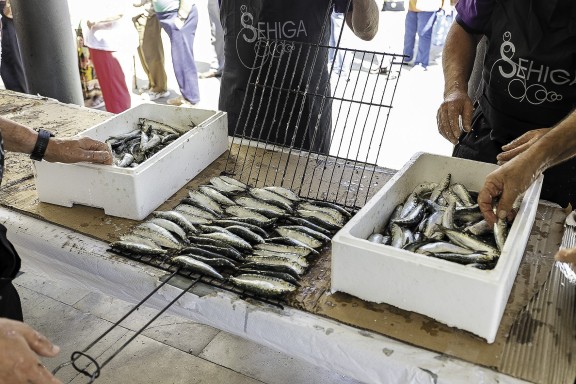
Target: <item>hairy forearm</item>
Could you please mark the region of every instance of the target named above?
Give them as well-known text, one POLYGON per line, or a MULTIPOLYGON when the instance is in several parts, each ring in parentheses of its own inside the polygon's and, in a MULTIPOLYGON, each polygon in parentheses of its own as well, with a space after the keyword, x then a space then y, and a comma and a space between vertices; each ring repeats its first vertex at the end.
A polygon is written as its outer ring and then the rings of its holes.
POLYGON ((459 25, 455 22, 450 29, 445 41, 442 61, 445 84, 444 95, 445 96, 456 90, 468 92, 468 84, 474 64, 477 45, 481 37, 469 34, 459 25))
POLYGON ((541 173, 551 167, 561 163, 575 156, 576 154, 576 110, 575 110, 526 150, 524 156, 539 165, 541 173))
POLYGON ((29 128, 15 122, 2 117, 0 117, 0 130, 4 142, 4 146, 6 150, 15 152, 30 153, 33 151, 38 135, 35 131, 29 128))
POLYGON ((346 21, 348 25, 352 30, 356 36, 364 40, 372 40, 375 36, 378 30, 379 20, 379 10, 375 0, 353 0, 353 7, 352 11, 346 14, 346 21))

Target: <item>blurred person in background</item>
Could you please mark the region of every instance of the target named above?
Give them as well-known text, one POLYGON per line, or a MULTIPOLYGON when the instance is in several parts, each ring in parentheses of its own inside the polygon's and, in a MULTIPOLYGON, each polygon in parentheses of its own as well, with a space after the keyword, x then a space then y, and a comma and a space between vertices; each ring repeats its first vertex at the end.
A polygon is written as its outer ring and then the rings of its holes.
POLYGON ((133 3, 133 6, 139 8, 139 12, 132 20, 139 36, 139 40, 138 53, 142 67, 148 79, 148 91, 142 94, 143 99, 152 101, 170 96, 170 92, 167 85, 167 76, 164 65, 164 49, 161 36, 161 28, 152 6, 152 0, 139 0, 133 3))
POLYGON ((6 89, 17 92, 28 93, 28 86, 24 71, 20 50, 13 19, 10 0, 0 1, 0 9, 2 29, 1 43, 0 75, 6 89))
POLYGON ((131 108, 131 96, 132 82, 126 73, 130 73, 131 63, 134 56, 134 51, 138 43, 138 37, 128 16, 129 4, 127 0, 92 0, 85 3, 86 21, 83 33, 85 44, 90 50, 90 56, 96 71, 107 111, 114 113, 119 113, 131 108))
POLYGON ((211 64, 210 70, 200 73, 199 77, 203 79, 206 78, 221 77, 224 69, 225 58, 224 57, 224 32, 220 20, 220 9, 218 0, 208 0, 208 12, 211 30, 211 39, 215 52, 215 59, 211 64))
MULTIPOLYGON (((512 0, 504 2, 493 0, 459 0, 456 6, 456 22, 452 24, 446 40, 443 53, 444 89, 444 100, 437 112, 438 132, 455 145, 452 156, 490 163, 501 164, 512 159, 528 149, 559 123, 570 124, 572 129, 576 129, 574 106, 576 105, 576 89, 574 85, 576 73, 576 52, 574 23, 576 12, 576 3, 572 0, 559 0, 552 2, 531 2, 528 8, 524 0, 512 0), (477 100, 472 100, 468 92, 468 81, 471 76, 479 41, 485 37, 488 42, 481 70, 482 77, 477 100)), ((576 159, 573 158, 545 169, 541 197, 565 207, 569 204, 576 207, 576 159)))
POLYGON ((405 20, 404 42, 403 53, 404 57, 401 64, 413 64, 415 69, 426 71, 429 64, 433 28, 437 17, 437 13, 443 6, 445 0, 409 0, 409 5, 405 20), (416 36, 418 36, 418 42, 415 56, 416 36))
MULTIPOLYGON (((350 69, 354 53, 345 51, 340 49, 329 49, 329 69, 333 62, 332 73, 339 75, 348 73, 350 69)), ((337 47, 344 24, 344 13, 340 12, 332 12, 331 19, 331 32, 329 45, 332 47, 337 47)), ((343 33, 342 38, 341 44, 343 41, 343 33)))
POLYGON ((180 90, 181 95, 166 102, 171 105, 182 106, 191 106, 200 102, 200 97, 197 68, 195 63, 193 49, 194 41, 198 20, 198 10, 193 0, 152 0, 153 7, 160 24, 170 38, 172 62, 175 74, 180 90))

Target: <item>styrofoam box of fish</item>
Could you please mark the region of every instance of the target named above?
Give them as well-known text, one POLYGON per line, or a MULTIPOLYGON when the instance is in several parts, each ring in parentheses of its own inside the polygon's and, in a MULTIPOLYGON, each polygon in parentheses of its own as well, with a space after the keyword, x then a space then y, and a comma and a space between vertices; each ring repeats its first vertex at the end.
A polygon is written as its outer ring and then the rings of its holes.
POLYGON ((79 134, 85 136, 104 141, 110 137, 129 132, 135 129, 140 118, 150 119, 175 127, 188 127, 189 130, 181 135, 174 141, 137 166, 131 168, 85 163, 67 164, 61 163, 35 162, 35 175, 39 201, 70 207, 77 204, 101 208, 108 215, 138 220, 142 220, 227 150, 228 143, 227 126, 227 116, 225 112, 154 104, 142 104, 119 114, 79 134), (190 129, 192 121, 196 126, 190 129))
POLYGON ((422 314, 453 327, 471 332, 493 343, 534 222, 539 199, 542 181, 542 176, 527 190, 496 265, 493 270, 483 270, 445 260, 435 258, 366 240, 372 233, 382 231, 396 206, 404 201, 417 185, 424 182, 441 182, 449 172, 453 182, 461 183, 471 191, 477 192, 481 189, 486 175, 495 169, 497 165, 456 158, 418 152, 384 185, 332 239, 331 292, 344 292, 364 300, 376 303, 386 303, 402 309, 422 314))

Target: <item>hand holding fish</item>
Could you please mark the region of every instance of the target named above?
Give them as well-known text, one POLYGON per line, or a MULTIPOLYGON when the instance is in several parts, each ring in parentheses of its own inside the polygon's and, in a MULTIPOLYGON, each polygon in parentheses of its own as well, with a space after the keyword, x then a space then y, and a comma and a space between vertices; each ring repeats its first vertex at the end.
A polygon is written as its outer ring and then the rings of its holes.
POLYGON ((38 360, 38 355, 48 357, 55 357, 59 352, 59 348, 51 343, 47 338, 24 323, 4 318, 0 318, 0 383, 9 383, 13 384, 26 383, 49 383, 56 384, 61 382, 54 377, 38 360))
POLYGON ((479 192, 478 199, 479 207, 487 222, 492 225, 496 222, 498 217, 502 219, 506 218, 510 221, 512 221, 516 213, 513 209, 514 203, 517 199, 532 183, 540 174, 537 162, 530 161, 530 157, 522 156, 515 161, 504 164, 486 176, 484 184, 479 192), (495 214, 494 210, 494 199, 498 199, 495 214))
POLYGON ((501 165, 509 161, 521 153, 525 151, 545 134, 551 130, 551 128, 542 128, 529 131, 507 144, 502 147, 503 152, 498 155, 497 158, 498 164, 501 165))
POLYGON ((471 100, 466 91, 459 88, 455 88, 445 93, 444 100, 437 111, 437 124, 439 133, 453 144, 457 143, 462 132, 469 132, 471 129, 471 123, 473 111, 473 105, 471 100))

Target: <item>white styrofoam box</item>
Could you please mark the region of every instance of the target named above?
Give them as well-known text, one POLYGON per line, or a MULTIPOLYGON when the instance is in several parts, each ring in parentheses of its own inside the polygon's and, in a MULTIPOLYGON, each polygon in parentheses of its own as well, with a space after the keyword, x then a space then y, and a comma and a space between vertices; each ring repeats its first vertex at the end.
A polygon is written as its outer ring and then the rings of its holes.
POLYGON ((471 191, 479 191, 483 185, 485 176, 497 167, 496 165, 457 158, 421 153, 414 155, 366 204, 332 239, 331 292, 344 292, 371 302, 389 304, 402 309, 419 313, 451 326, 468 331, 486 339, 490 344, 494 341, 536 214, 542 182, 542 176, 527 190, 495 268, 491 270, 482 270, 451 262, 368 241, 369 235, 384 229, 396 205, 401 204, 419 183, 426 182, 440 182, 449 172, 452 176, 452 183, 461 183, 471 191))
POLYGON ((225 112, 188 108, 184 108, 155 104, 142 104, 117 115, 79 134, 99 140, 104 141, 111 136, 129 132, 135 129, 139 118, 145 118, 182 128, 189 127, 192 121, 197 126, 183 134, 176 140, 134 168, 123 168, 105 165, 85 163, 67 164, 61 163, 35 162, 36 184, 39 201, 70 207, 74 204, 103 208, 105 213, 109 215, 138 220, 143 219, 227 150, 228 143, 227 128, 227 116, 225 112))

